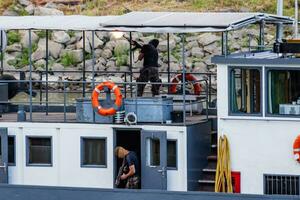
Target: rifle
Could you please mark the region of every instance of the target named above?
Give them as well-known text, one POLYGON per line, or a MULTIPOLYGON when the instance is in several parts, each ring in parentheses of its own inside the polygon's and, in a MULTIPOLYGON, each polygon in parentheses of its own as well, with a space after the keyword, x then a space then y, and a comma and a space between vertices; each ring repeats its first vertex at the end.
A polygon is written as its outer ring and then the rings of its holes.
MULTIPOLYGON (((131 51, 135 51, 137 49, 141 49, 143 45, 134 40, 131 40, 132 45, 134 46, 131 50, 131 51)), ((130 39, 128 38, 124 35, 123 36, 124 38, 130 42, 130 39)))
POLYGON ((122 174, 123 175, 126 162, 125 160, 125 156, 123 159, 123 161, 121 167, 119 169, 118 174, 116 178, 115 185, 118 186, 120 185, 121 179, 122 174))

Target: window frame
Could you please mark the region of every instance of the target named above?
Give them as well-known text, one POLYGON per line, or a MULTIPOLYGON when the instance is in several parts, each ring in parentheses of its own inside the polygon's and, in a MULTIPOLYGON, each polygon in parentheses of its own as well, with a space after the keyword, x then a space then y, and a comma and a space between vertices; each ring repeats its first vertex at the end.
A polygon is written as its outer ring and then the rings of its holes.
MULTIPOLYGON (((167 139, 167 145, 168 145, 168 141, 170 141, 174 142, 175 140, 176 146, 176 167, 169 167, 168 164, 168 151, 167 154, 167 170, 178 170, 178 140, 176 139, 167 139)), ((167 147, 167 152, 168 150, 168 146, 167 147)))
POLYGON ((53 167, 53 140, 52 136, 42 136, 32 135, 34 136, 29 135, 31 136, 26 136, 26 166, 29 167, 53 167), (46 164, 42 163, 29 163, 29 157, 30 153, 29 146, 29 140, 33 138, 34 139, 50 139, 51 149, 51 163, 46 164))
POLYGON ((244 116, 263 117, 264 104, 263 99, 263 94, 264 96, 263 89, 263 83, 264 79, 263 74, 263 67, 265 66, 250 66, 240 65, 236 65, 234 66, 228 66, 228 73, 227 71, 228 83, 227 89, 228 95, 228 107, 227 105, 228 111, 228 116, 244 116), (258 70, 260 73, 260 112, 258 113, 242 113, 232 112, 232 108, 231 85, 231 71, 234 69, 251 69, 258 70))
POLYGON ((108 153, 107 148, 108 144, 107 146, 107 137, 95 137, 85 136, 81 136, 80 139, 80 167, 83 168, 107 168, 107 156, 108 158, 107 153, 108 153), (105 152, 105 156, 104 161, 105 159, 105 164, 103 165, 89 165, 83 164, 84 162, 84 149, 85 145, 84 143, 84 139, 102 139, 104 140, 105 152))
POLYGON ((8 162, 8 166, 16 166, 16 136, 14 135, 8 135, 8 139, 10 137, 14 139, 14 163, 12 163, 8 162))
POLYGON ((269 71, 275 70, 280 71, 300 71, 300 69, 299 68, 287 67, 279 67, 267 66, 269 67, 265 67, 265 109, 265 115, 266 117, 283 118, 300 118, 300 115, 294 115, 286 114, 288 115, 278 114, 273 114, 269 113, 269 101, 270 99, 268 94, 269 92, 269 81, 268 77, 269 71))

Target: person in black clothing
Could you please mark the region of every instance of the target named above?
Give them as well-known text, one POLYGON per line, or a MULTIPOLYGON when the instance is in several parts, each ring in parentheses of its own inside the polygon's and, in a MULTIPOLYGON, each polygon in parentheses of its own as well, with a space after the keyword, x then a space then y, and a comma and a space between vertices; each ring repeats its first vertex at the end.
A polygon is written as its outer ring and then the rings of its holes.
POLYGON ((126 184, 125 188, 130 189, 138 189, 139 187, 140 179, 139 164, 137 156, 135 152, 126 150, 125 148, 119 146, 115 148, 115 155, 119 158, 123 159, 123 163, 119 171, 120 177, 117 177, 116 183, 120 181, 118 179, 122 180, 126 180, 126 184), (120 172, 121 169, 121 174, 120 172))
MULTIPOLYGON (((143 60, 144 58, 143 67, 140 71, 140 75, 138 79, 137 78, 137 82, 146 82, 151 81, 149 82, 154 83, 161 82, 161 80, 159 77, 158 66, 159 68, 158 59, 158 52, 157 47, 159 43, 158 39, 154 39, 149 42, 149 43, 142 46, 140 46, 141 50, 139 55, 138 60, 143 60)), ((154 96, 159 94, 159 92, 160 84, 152 84, 152 89, 151 89, 153 97, 154 96)), ((137 88, 137 94, 138 96, 142 96, 144 91, 145 85, 146 84, 139 84, 137 88)), ((136 42, 133 44, 137 46, 136 42)))

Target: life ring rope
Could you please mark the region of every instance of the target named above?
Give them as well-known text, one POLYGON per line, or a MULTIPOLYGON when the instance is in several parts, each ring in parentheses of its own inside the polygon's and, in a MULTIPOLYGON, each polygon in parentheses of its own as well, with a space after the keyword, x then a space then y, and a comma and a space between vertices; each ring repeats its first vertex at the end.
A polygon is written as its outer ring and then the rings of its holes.
POLYGON ((105 116, 110 116, 115 114, 120 108, 122 104, 122 96, 121 92, 119 88, 115 83, 108 81, 101 83, 95 87, 95 88, 93 91, 91 100, 92 102, 92 106, 95 111, 96 112, 100 115, 105 116), (108 108, 105 108, 100 105, 98 99, 100 92, 106 87, 112 91, 113 91, 116 97, 115 101, 112 107, 108 108))

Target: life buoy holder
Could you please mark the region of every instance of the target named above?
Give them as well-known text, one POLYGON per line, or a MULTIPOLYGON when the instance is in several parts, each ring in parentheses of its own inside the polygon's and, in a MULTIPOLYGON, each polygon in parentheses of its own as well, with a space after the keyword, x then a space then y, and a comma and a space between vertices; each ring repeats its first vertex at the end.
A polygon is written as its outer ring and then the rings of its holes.
POLYGON ((122 104, 122 95, 120 90, 118 86, 112 82, 108 81, 101 83, 95 87, 95 88, 92 93, 92 99, 91 97, 92 105, 93 109, 100 115, 105 116, 109 116, 114 115, 121 106, 122 104), (106 87, 112 91, 113 91, 116 97, 115 101, 113 106, 109 108, 103 108, 99 103, 98 97, 102 89, 103 91, 105 87, 106 87))
MULTIPOLYGON (((178 74, 171 80, 172 84, 170 88, 170 93, 175 94, 177 91, 177 84, 182 81, 182 74, 178 74)), ((195 82, 193 85, 194 89, 194 94, 196 95, 200 95, 200 94, 202 90, 201 86, 199 82, 195 82)), ((185 80, 190 81, 197 81, 196 77, 191 74, 186 74, 185 79, 185 80)))
POLYGON ((293 147, 294 159, 299 162, 300 162, 300 135, 298 135, 294 142, 293 147))

